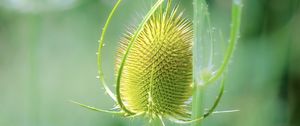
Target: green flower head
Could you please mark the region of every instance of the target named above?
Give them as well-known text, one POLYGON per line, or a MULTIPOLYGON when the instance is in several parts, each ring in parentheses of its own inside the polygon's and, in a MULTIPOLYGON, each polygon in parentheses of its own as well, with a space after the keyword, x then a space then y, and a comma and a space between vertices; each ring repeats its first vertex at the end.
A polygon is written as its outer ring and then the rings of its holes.
MULTIPOLYGON (((177 7, 171 10, 172 9, 168 7, 163 10, 159 9, 154 13, 146 23, 129 52, 123 70, 120 87, 121 98, 129 112, 135 113, 143 113, 152 118, 160 116, 163 117, 170 117, 182 120, 190 117, 189 111, 187 109, 189 99, 192 95, 192 40, 193 36, 192 29, 192 23, 188 20, 182 17, 182 13, 179 13, 177 7)), ((133 34, 134 33, 128 32, 122 40, 118 52, 116 64, 116 70, 119 70, 120 63, 128 47, 128 44, 132 38, 133 34)))
POLYGON ((114 13, 122 0, 118 0, 107 19, 99 41, 98 56, 98 66, 99 78, 109 96, 115 101, 118 110, 114 111, 99 109, 76 102, 73 102, 79 105, 92 110, 120 115, 124 117, 133 117, 142 115, 150 120, 150 124, 157 125, 157 123, 164 125, 163 119, 169 119, 181 123, 198 123, 213 112, 219 103, 224 91, 224 84, 222 79, 219 93, 213 104, 204 115, 204 110, 198 112, 199 104, 199 93, 203 87, 218 80, 222 77, 232 55, 236 43, 239 30, 241 11, 241 2, 233 2, 232 20, 233 24, 231 28, 229 44, 224 56, 223 62, 217 70, 207 69, 202 70, 200 78, 203 83, 201 86, 195 74, 196 68, 197 51, 195 44, 198 44, 199 37, 193 35, 200 34, 199 21, 209 17, 198 13, 201 9, 203 14, 207 14, 207 6, 203 6, 203 1, 194 0, 194 17, 193 22, 198 22, 193 25, 189 20, 183 17, 183 13, 179 11, 178 6, 172 7, 172 0, 168 0, 166 6, 162 4, 164 0, 158 0, 147 13, 139 26, 128 31, 121 40, 117 53, 115 68, 116 74, 116 87, 115 94, 111 91, 105 82, 102 67, 102 49, 104 45, 105 34, 111 19, 114 13))

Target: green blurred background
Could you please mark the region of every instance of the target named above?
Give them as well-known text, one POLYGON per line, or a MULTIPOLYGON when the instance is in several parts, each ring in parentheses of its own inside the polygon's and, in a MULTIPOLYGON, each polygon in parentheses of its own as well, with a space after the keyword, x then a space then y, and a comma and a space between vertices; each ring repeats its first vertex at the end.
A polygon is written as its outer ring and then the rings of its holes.
MULTIPOLYGON (((0 126, 122 126, 131 125, 141 126, 147 121, 141 118, 129 120, 103 113, 99 113, 82 108, 67 101, 68 99, 107 109, 114 107, 113 101, 104 92, 97 79, 96 51, 101 30, 110 10, 117 0, 0 0, 0 126)), ((204 126, 300 126, 300 19, 299 0, 244 0, 243 17, 242 22, 241 37, 227 75, 226 92, 217 110, 226 110, 237 109, 241 111, 233 113, 215 114, 204 121, 204 126)), ((128 26, 137 25, 149 8, 151 4, 150 0, 124 0, 113 19, 108 31, 104 53, 104 72, 109 83, 114 84, 114 62, 115 52, 120 38, 128 26)), ((231 0, 208 0, 213 23, 215 27, 222 29, 227 36, 230 26, 230 16, 231 0)), ((192 0, 180 0, 181 8, 185 10, 186 17, 192 17, 192 0)), ((216 86, 211 86, 206 95, 207 108, 216 95, 216 86)), ((168 121, 167 125, 178 125, 168 121)))

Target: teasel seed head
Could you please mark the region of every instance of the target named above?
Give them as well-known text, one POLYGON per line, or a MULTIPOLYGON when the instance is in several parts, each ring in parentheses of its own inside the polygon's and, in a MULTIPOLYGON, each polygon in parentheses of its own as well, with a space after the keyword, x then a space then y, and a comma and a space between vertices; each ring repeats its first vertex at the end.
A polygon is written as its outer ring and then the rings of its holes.
MULTIPOLYGON (((162 117, 180 120, 190 119, 189 104, 193 89, 192 84, 192 40, 193 36, 192 29, 192 23, 187 19, 182 16, 182 12, 178 12, 178 5, 173 9, 168 8, 164 9, 158 9, 150 18, 147 22, 131 48, 123 68, 123 73, 121 79, 120 88, 121 98, 128 110, 134 113, 143 113, 151 118, 162 117)), ((116 62, 116 72, 120 68, 120 64, 130 41, 133 35, 133 31, 129 31, 122 39, 118 51, 116 62)))

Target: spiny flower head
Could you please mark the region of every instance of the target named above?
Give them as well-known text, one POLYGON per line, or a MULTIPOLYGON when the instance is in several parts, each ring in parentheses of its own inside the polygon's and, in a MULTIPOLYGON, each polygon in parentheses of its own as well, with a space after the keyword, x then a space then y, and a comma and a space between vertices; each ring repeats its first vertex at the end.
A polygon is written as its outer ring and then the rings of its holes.
MULTIPOLYGON (((178 13, 178 7, 175 7, 172 11, 168 6, 165 10, 159 9, 152 15, 145 25, 129 52, 123 68, 123 73, 121 79, 120 88, 121 98, 124 104, 129 111, 136 114, 141 113, 145 114, 151 118, 162 117, 172 118, 178 120, 185 120, 191 117, 188 109, 189 103, 192 93, 192 40, 193 36, 192 29, 192 23, 188 20, 182 17, 182 13, 178 13)), ((120 64, 130 41, 134 33, 129 31, 121 41, 116 61, 116 70, 120 69, 120 64)))
MULTIPOLYGON (((221 77, 223 78, 220 83, 220 89, 217 97, 212 106, 206 113, 199 117, 195 117, 198 115, 197 108, 200 100, 193 100, 193 118, 191 118, 190 109, 190 99, 194 90, 195 98, 198 97, 199 89, 204 87, 199 87, 198 82, 193 83, 193 76, 196 78, 196 75, 193 75, 193 67, 197 65, 192 63, 192 42, 193 36, 192 23, 188 20, 182 17, 182 13, 178 13, 178 5, 172 11, 171 6, 172 0, 168 0, 167 6, 165 10, 162 9, 162 4, 164 0, 159 0, 153 5, 136 30, 130 31, 125 35, 121 41, 116 61, 117 80, 116 85, 116 94, 113 93, 105 82, 102 69, 102 48, 106 31, 112 16, 122 0, 118 0, 108 17, 99 41, 98 54, 98 66, 99 78, 108 95, 115 101, 120 109, 120 111, 108 110, 100 109, 73 101, 72 102, 86 108, 100 112, 122 115, 126 117, 133 117, 141 115, 147 115, 150 119, 150 124, 156 125, 158 117, 163 125, 164 124, 162 118, 166 118, 179 123, 195 123, 200 121, 212 114, 220 101, 224 91, 224 78, 222 77, 232 55, 238 36, 240 24, 242 3, 233 2, 232 15, 232 25, 230 33, 229 45, 225 53, 223 63, 213 76, 210 71, 202 72, 201 78, 204 82, 203 86, 214 82, 221 77), (151 121, 152 119, 155 120, 153 124, 151 121)), ((195 4, 195 15, 194 22, 199 22, 198 11, 203 10, 205 14, 208 7, 198 8, 198 4, 195 4)), ((199 31, 197 24, 194 25, 196 35, 199 31)), ((199 17, 208 19, 208 15, 199 17)), ((195 45, 193 52, 199 47, 195 45)), ((207 33, 212 37, 211 32, 207 33)), ((209 24, 207 29, 210 29, 209 24)), ((195 41, 198 41, 196 36, 195 41)), ((198 58, 194 55, 196 59, 198 58)))

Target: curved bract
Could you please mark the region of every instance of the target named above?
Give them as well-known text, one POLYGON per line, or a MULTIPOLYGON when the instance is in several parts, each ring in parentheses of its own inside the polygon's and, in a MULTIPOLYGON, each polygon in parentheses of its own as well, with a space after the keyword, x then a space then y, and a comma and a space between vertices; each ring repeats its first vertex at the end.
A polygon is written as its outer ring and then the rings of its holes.
MULTIPOLYGON (((192 94, 192 40, 193 36, 192 31, 192 25, 190 21, 182 17, 182 13, 179 13, 176 6, 172 11, 170 7, 168 7, 164 10, 158 9, 150 18, 146 23, 131 48, 123 68, 123 72, 120 84, 120 90, 121 98, 128 110, 134 113, 145 113, 152 118, 158 117, 158 116, 175 118, 179 120, 185 120, 191 117, 187 108, 189 100, 192 94)), ((129 31, 122 40, 119 49, 116 66, 116 70, 119 70, 122 59, 128 47, 128 45, 133 35, 129 31)))
MULTIPOLYGON (((129 52, 130 51, 132 46, 144 28, 145 25, 150 18, 157 9, 161 5, 164 0, 157 0, 157 1, 151 8, 144 18, 141 23, 137 28, 132 37, 131 37, 127 47, 125 51, 124 50, 124 55, 121 60, 120 63, 117 74, 116 92, 117 99, 117 103, 122 110, 128 115, 130 116, 133 115, 138 114, 140 113, 134 113, 127 109, 122 100, 120 95, 120 86, 123 70, 125 64, 128 56, 129 52)), ((172 0, 168 0, 170 1, 172 0)))
POLYGON ((123 0, 118 0, 117 2, 110 13, 107 19, 107 21, 106 21, 102 31, 101 36, 98 42, 99 42, 99 44, 97 54, 97 60, 98 70, 99 78, 104 88, 110 97, 115 101, 117 101, 115 96, 109 88, 106 83, 106 81, 105 81, 103 72, 102 67, 102 49, 104 45, 104 40, 106 33, 108 27, 112 18, 112 17, 122 1, 123 0))
MULTIPOLYGON (((195 123, 199 124, 205 118, 213 113, 220 101, 224 91, 224 80, 221 81, 221 87, 218 95, 212 107, 205 113, 191 118, 191 97, 193 93, 198 86, 195 82, 193 85, 193 66, 195 69, 195 64, 193 64, 193 56, 198 55, 192 49, 192 43, 197 37, 193 38, 193 30, 192 23, 183 17, 177 6, 173 9, 171 7, 172 0, 168 0, 165 10, 162 4, 164 0, 157 0, 145 16, 140 24, 136 29, 127 32, 122 39, 118 50, 115 69, 116 69, 116 95, 111 91, 105 83, 102 68, 102 50, 106 31, 113 15, 122 0, 118 0, 108 17, 99 41, 98 56, 98 67, 99 77, 106 91, 116 103, 120 109, 120 111, 100 109, 73 101, 72 102, 88 109, 96 111, 119 115, 131 118, 144 115, 149 118, 150 124, 157 125, 163 124, 163 117, 179 123, 195 123)), ((212 82, 221 78, 231 56, 233 52, 233 48, 237 40, 238 31, 240 23, 241 11, 241 2, 234 2, 232 15, 233 25, 231 32, 230 43, 223 63, 215 76, 209 78, 208 82, 212 82)), ((197 108, 199 104, 193 104, 193 108, 197 108)), ((193 110, 193 115, 198 112, 196 111, 193 110)), ((194 34, 198 31, 195 29, 194 34)), ((201 110, 199 113, 203 113, 201 110)))

